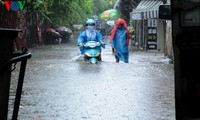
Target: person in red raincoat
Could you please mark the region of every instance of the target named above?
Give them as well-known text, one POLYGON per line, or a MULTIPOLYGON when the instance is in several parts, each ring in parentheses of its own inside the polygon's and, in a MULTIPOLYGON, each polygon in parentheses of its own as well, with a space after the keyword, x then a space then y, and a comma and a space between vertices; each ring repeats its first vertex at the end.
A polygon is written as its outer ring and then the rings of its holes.
POLYGON ((129 35, 130 35, 127 25, 126 21, 122 19, 118 19, 115 24, 112 30, 110 35, 110 39, 111 45, 114 50, 114 53, 117 64, 119 61, 123 61, 124 63, 128 63, 129 61, 129 47, 128 49, 129 43, 129 35))

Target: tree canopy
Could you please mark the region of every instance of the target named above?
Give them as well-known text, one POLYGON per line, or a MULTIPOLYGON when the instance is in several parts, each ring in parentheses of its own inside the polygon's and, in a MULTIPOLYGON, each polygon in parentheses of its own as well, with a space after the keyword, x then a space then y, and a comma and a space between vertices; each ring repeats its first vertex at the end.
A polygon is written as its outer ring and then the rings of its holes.
POLYGON ((30 12, 37 12, 39 15, 39 19, 42 20, 47 20, 54 26, 70 26, 73 24, 83 24, 87 18, 89 18, 94 15, 98 15, 99 14, 105 10, 113 8, 114 4, 117 0, 35 0, 32 5, 29 5, 32 7, 32 11, 30 12))

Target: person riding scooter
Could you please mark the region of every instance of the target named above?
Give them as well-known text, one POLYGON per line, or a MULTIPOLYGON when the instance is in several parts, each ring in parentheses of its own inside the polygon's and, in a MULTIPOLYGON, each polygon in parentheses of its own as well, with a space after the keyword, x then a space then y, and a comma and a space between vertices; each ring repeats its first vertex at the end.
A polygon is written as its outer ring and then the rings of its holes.
MULTIPOLYGON (((98 48, 101 52, 101 47, 105 48, 105 43, 103 39, 103 36, 96 30, 95 29, 95 21, 92 19, 88 19, 86 22, 86 30, 82 31, 78 37, 77 42, 78 45, 80 49, 82 55, 84 55, 85 51, 85 49, 87 48, 83 47, 84 43, 88 42, 89 41, 94 41, 98 42, 104 46, 99 46, 98 48)), ((101 61, 101 56, 100 59, 101 61)))

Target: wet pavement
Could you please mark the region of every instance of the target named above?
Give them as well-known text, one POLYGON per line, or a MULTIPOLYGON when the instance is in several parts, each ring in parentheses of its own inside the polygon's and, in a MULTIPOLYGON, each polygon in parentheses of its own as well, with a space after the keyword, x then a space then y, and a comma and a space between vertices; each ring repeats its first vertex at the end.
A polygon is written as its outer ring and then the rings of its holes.
MULTIPOLYGON (((165 58, 162 52, 154 51, 136 51, 131 46, 130 51, 130 63, 116 63, 113 55, 112 54, 109 42, 107 42, 106 49, 103 49, 102 56, 103 61, 96 64, 90 64, 85 61, 75 59, 79 56, 79 50, 74 39, 65 44, 49 45, 28 50, 32 53, 32 58, 28 60, 20 106, 18 119, 21 120, 175 120, 174 88, 174 73, 173 64, 169 64, 169 60, 165 58)), ((17 73, 12 71, 11 91, 14 91, 17 73)), ((10 103, 12 104, 13 93, 11 93, 10 103)), ((10 104, 10 109, 12 108, 10 104)))

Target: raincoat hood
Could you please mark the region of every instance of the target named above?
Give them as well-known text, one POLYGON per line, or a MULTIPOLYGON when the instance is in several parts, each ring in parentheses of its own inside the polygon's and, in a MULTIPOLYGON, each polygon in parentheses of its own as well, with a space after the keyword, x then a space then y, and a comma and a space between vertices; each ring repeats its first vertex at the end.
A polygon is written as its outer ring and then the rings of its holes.
POLYGON ((112 29, 110 37, 110 41, 112 41, 115 35, 117 29, 119 25, 123 25, 125 27, 127 36, 126 43, 128 47, 129 43, 129 35, 130 35, 126 21, 122 19, 118 19, 115 24, 113 29, 112 29))

